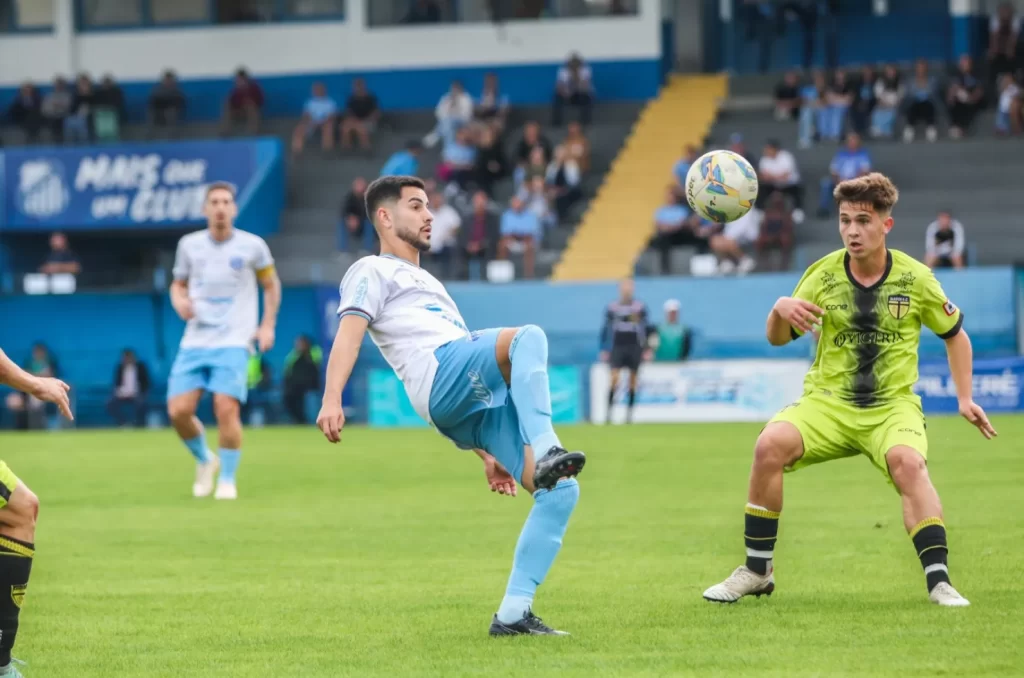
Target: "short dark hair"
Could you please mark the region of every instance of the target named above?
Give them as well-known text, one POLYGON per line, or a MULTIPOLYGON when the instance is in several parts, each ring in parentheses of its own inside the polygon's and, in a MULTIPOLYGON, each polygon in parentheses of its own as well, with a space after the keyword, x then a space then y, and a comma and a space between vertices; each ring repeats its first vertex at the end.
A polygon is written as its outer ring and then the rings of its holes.
POLYGON ((773 139, 768 139, 765 143, 765 147, 772 148, 777 150, 781 149, 781 144, 777 139, 771 138, 773 139))
POLYGON ((234 184, 226 181, 215 181, 208 185, 206 189, 205 198, 203 199, 208 199, 213 192, 217 190, 225 190, 231 195, 233 200, 236 196, 236 188, 234 184))
POLYGON ((366 212, 371 222, 375 224, 376 211, 382 203, 389 201, 397 201, 401 196, 402 190, 407 187, 420 189, 426 191, 424 180, 414 176, 400 175, 385 175, 373 181, 368 187, 365 193, 365 202, 366 212))

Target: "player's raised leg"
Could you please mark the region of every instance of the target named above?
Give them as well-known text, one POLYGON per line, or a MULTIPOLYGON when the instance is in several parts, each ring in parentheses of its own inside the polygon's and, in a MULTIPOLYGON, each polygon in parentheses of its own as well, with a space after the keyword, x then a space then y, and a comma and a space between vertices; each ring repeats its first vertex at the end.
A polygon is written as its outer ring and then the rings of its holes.
POLYGON ((34 553, 35 528, 39 507, 39 501, 35 494, 16 477, 4 463, 0 461, 0 593, 0 676, 11 678, 19 677, 20 673, 11 664, 11 653, 18 633, 20 612, 30 576, 34 553))
POLYGON ((195 413, 205 385, 205 380, 198 368, 189 369, 183 364, 187 355, 185 351, 180 351, 169 376, 167 409, 170 422, 185 446, 196 460, 196 472, 193 487, 193 497, 207 497, 213 492, 214 482, 220 463, 219 459, 209 450, 203 426, 195 413))
POLYGON ((570 452, 565 450, 553 428, 549 382, 547 370, 548 344, 544 331, 536 325, 527 325, 518 329, 503 329, 497 337, 496 354, 498 365, 509 386, 511 398, 517 410, 520 424, 529 444, 540 455, 534 470, 533 481, 538 489, 553 489, 560 478, 578 476, 586 460, 584 454, 578 451, 570 452))
POLYGON ((579 498, 579 486, 576 478, 561 478, 552 489, 535 489, 533 482, 534 457, 531 446, 524 446, 521 485, 533 494, 534 505, 524 525, 516 545, 512 568, 502 602, 492 621, 489 632, 493 636, 524 635, 568 635, 548 626, 532 612, 533 601, 538 587, 543 583, 559 552, 571 516, 579 498))
POLYGON ((748 502, 745 509, 745 523, 744 538, 747 556, 746 563, 738 568, 724 581, 706 590, 703 595, 708 601, 732 603, 747 595, 771 594, 774 590, 773 555, 783 502, 783 476, 785 468, 791 465, 803 455, 803 440, 799 428, 787 421, 773 421, 763 430, 756 443, 748 490, 748 502))
POLYGON ((924 570, 930 601, 943 606, 966 606, 970 603, 951 586, 947 562, 948 546, 940 499, 929 477, 925 458, 918 450, 906 445, 896 445, 887 451, 885 459, 890 475, 901 496, 904 523, 924 570))

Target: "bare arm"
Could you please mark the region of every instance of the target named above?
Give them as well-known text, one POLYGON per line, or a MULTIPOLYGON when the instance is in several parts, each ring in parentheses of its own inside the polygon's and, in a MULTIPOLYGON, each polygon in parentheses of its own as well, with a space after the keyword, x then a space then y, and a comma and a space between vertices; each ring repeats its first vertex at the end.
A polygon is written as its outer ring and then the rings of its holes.
POLYGON ((264 310, 261 325, 272 330, 276 327, 276 321, 281 302, 282 290, 280 279, 275 270, 271 268, 259 275, 259 279, 263 292, 264 310))
POLYGON ((766 335, 770 344, 774 346, 783 346, 798 336, 794 334, 818 333, 816 327, 821 325, 824 311, 812 303, 802 299, 789 297, 782 297, 777 301, 768 317, 766 324, 766 335))
POLYGON ((966 331, 962 330, 950 338, 945 340, 950 370, 956 389, 960 414, 972 424, 976 426, 985 437, 989 439, 997 435, 987 416, 982 408, 973 401, 973 372, 972 365, 973 353, 970 339, 966 331))
POLYGON ((73 419, 68 396, 69 386, 59 379, 44 377, 38 377, 27 372, 14 363, 4 352, 0 349, 0 383, 10 386, 22 392, 27 393, 40 400, 56 404, 61 413, 69 420, 73 419))
POLYGON ((766 335, 769 343, 773 346, 784 346, 792 340, 792 329, 790 324, 781 316, 774 306, 768 317, 766 325, 766 335))
POLYGON ((360 349, 362 341, 368 326, 368 321, 362 316, 351 314, 342 317, 339 326, 329 357, 326 372, 326 382, 323 402, 340 405, 343 390, 350 377, 360 349))
POLYGON ((15 363, 0 349, 0 383, 11 387, 22 392, 31 392, 37 381, 37 377, 27 372, 21 368, 15 363))
POLYGON ((181 318, 186 321, 190 320, 194 315, 190 298, 188 292, 188 281, 184 279, 175 279, 170 286, 170 297, 172 306, 181 318))

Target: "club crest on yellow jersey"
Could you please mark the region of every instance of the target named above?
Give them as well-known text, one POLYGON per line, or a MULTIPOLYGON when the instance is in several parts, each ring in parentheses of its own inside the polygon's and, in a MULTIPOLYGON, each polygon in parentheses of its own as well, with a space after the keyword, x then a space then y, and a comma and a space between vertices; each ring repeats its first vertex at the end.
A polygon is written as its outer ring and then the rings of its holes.
POLYGON ((895 294, 888 297, 888 311, 895 319, 900 320, 908 314, 911 302, 909 296, 901 294, 895 294))

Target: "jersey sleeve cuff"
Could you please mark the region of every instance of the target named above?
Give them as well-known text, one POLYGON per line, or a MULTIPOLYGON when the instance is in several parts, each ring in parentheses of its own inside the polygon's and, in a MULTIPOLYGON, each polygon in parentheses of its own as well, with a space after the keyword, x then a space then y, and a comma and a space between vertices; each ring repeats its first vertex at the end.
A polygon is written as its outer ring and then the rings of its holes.
POLYGON ((792 340, 796 340, 802 337, 803 335, 798 332, 795 328, 791 326, 790 329, 790 335, 792 340))
POLYGON ((961 311, 955 325, 951 329, 944 333, 938 335, 940 339, 947 340, 952 338, 959 334, 962 329, 963 321, 963 312, 961 311))
POLYGON ((338 314, 339 319, 347 315, 355 315, 366 319, 368 323, 372 322, 372 319, 370 315, 364 311, 360 309, 352 307, 348 307, 339 311, 338 314))

